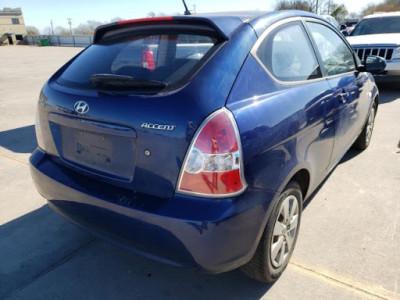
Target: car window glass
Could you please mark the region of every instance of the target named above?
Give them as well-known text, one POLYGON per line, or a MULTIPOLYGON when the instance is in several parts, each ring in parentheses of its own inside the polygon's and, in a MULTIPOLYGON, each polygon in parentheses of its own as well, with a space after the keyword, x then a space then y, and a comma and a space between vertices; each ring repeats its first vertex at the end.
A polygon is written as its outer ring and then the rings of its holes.
POLYGON ((308 25, 312 36, 315 42, 322 59, 323 65, 326 71, 328 76, 340 74, 350 72, 355 70, 355 64, 353 55, 351 50, 347 46, 343 40, 331 29, 324 25, 318 23, 308 22, 308 25))
POLYGON ((257 51, 257 56, 269 71, 279 80, 288 82, 293 81, 301 81, 313 79, 321 77, 321 72, 316 58, 310 42, 301 23, 299 22, 293 22, 279 27, 270 33, 260 45, 257 51))
POLYGON ((380 17, 363 19, 355 28, 351 35, 353 36, 373 34, 394 33, 400 33, 400 17, 380 17))
POLYGON ((108 37, 90 46, 81 54, 66 68, 57 80, 59 84, 66 86, 75 88, 94 89, 95 87, 91 81, 91 76, 95 74, 105 74, 129 76, 142 80, 162 82, 172 86, 186 80, 195 72, 199 69, 204 62, 203 57, 215 48, 217 41, 214 37, 199 34, 181 33, 172 33, 124 35, 117 35, 108 37))

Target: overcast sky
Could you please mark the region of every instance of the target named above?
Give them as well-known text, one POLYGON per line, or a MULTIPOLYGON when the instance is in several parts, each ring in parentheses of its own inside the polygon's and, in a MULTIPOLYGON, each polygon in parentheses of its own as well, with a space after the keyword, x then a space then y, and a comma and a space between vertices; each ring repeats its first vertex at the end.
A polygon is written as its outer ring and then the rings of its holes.
MULTIPOLYGON (((162 12, 168 14, 173 14, 179 12, 183 12, 183 6, 181 0, 119 0, 112 1, 108 0, 70 0, 66 1, 60 0, 1 0, 0 7, 21 7, 23 11, 26 25, 36 26, 40 30, 49 25, 52 19, 55 27, 58 26, 68 27, 67 18, 72 18, 72 26, 74 27, 88 20, 97 20, 103 22, 108 22, 115 17, 119 17, 126 19, 145 17, 151 11, 157 13, 162 12)), ((273 10, 276 0, 185 0, 191 10, 195 4, 197 12, 225 11, 242 10, 261 10, 266 11, 273 10)), ((337 3, 344 3, 350 12, 358 12, 369 3, 376 3, 382 1, 374 0, 331 0, 337 3)))

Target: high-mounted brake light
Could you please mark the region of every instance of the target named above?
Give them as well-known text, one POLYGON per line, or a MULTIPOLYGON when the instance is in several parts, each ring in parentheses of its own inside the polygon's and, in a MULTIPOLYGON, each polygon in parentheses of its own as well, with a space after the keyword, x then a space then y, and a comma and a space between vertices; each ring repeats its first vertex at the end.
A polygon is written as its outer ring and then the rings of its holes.
POLYGON ((247 187, 243 175, 243 167, 241 155, 240 139, 235 121, 231 113, 226 109, 221 109, 209 116, 204 122, 194 137, 185 159, 178 184, 177 192, 187 194, 210 197, 223 197, 232 196, 240 193, 247 187))

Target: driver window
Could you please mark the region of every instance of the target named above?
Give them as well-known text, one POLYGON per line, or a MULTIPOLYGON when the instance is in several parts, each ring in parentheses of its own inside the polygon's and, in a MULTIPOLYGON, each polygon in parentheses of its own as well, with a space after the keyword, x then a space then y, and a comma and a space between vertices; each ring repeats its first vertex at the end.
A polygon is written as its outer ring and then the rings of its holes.
POLYGON ((319 23, 307 22, 309 29, 317 47, 322 59, 323 65, 326 71, 328 76, 331 76, 345 73, 355 71, 356 68, 353 55, 351 50, 347 46, 343 40, 331 29, 319 23))

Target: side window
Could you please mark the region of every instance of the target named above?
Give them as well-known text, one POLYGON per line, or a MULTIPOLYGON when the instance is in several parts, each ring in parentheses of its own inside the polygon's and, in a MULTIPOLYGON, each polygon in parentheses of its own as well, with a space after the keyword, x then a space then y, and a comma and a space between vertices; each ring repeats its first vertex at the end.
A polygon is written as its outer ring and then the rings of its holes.
POLYGON ((301 23, 302 22, 291 22, 277 28, 268 35, 262 42, 256 52, 258 58, 275 78, 281 81, 289 82, 294 81, 303 81, 322 77, 320 69, 310 41, 301 23))
POLYGON ((354 71, 356 67, 355 64, 353 55, 351 50, 347 46, 343 40, 332 30, 326 26, 318 23, 307 22, 309 29, 314 40, 323 62, 323 65, 326 71, 328 76, 330 76, 349 72, 354 71))
POLYGON ((212 38, 205 36, 183 34, 179 35, 176 47, 177 47, 176 52, 176 58, 189 59, 197 59, 197 60, 201 59, 208 50, 213 46, 213 42, 212 38))

